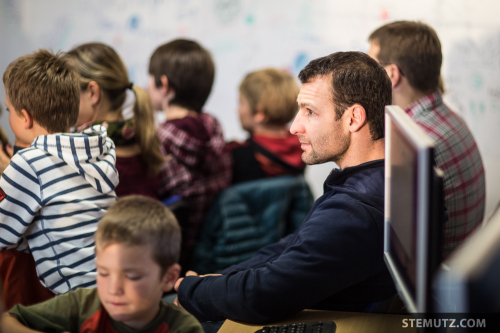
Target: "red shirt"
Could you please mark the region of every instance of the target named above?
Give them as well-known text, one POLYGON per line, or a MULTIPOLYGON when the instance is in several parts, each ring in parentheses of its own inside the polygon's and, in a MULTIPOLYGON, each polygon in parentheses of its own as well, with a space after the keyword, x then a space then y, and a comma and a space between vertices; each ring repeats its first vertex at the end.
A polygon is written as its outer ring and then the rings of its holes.
POLYGON ((116 168, 119 174, 119 183, 115 190, 118 197, 135 194, 147 196, 154 199, 158 199, 157 191, 158 193, 159 175, 152 175, 149 171, 147 164, 138 155, 131 157, 116 157, 116 168))

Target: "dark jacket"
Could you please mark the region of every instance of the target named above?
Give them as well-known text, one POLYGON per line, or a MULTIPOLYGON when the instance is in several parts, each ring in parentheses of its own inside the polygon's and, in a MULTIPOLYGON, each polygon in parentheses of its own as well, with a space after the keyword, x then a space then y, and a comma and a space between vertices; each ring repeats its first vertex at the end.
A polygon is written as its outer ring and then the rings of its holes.
POLYGON ((378 160, 339 170, 333 170, 324 185, 324 193, 315 203, 311 211, 297 231, 276 243, 260 250, 252 259, 226 269, 223 276, 195 277, 186 277, 180 285, 178 292, 180 304, 201 321, 212 321, 226 319, 256 323, 262 323, 279 320, 308 308, 331 310, 362 311, 371 303, 385 299, 397 293, 383 258, 384 160, 378 160))
POLYGON ((190 269, 200 274, 212 273, 251 258, 260 248, 278 241, 283 237, 295 231, 305 219, 313 204, 313 196, 303 176, 281 176, 268 179, 263 179, 246 182, 231 186, 220 193, 205 218, 198 241, 194 249, 190 269))

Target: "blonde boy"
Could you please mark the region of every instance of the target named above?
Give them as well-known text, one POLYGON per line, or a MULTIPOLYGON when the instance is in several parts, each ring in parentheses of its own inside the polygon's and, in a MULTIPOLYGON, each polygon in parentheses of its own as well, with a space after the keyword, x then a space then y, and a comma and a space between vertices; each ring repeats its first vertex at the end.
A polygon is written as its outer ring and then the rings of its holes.
POLYGON ((163 293, 171 290, 180 273, 180 267, 177 263, 180 247, 180 229, 175 218, 168 208, 157 201, 143 196, 128 196, 120 199, 109 209, 100 222, 95 237, 96 243, 97 289, 79 289, 40 304, 29 307, 16 306, 2 318, 5 331, 11 332, 16 328, 21 332, 33 332, 25 327, 41 331, 102 332, 152 332, 156 333, 193 332, 203 332, 199 322, 183 309, 161 301, 163 293))
POLYGON ((238 112, 242 128, 250 133, 250 138, 243 143, 233 142, 229 143, 227 149, 231 151, 233 159, 233 184, 263 178, 284 175, 294 175, 303 173, 305 165, 301 159, 302 151, 299 141, 296 136, 290 134, 287 124, 292 120, 298 110, 297 97, 299 90, 298 84, 292 75, 274 68, 269 68, 252 72, 246 75, 239 87, 240 95, 238 112))

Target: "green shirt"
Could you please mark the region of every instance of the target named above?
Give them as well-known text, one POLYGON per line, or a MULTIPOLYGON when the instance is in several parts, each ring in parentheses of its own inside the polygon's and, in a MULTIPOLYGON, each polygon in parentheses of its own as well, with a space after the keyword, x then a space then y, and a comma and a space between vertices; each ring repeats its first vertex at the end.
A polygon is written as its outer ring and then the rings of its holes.
POLYGON ((112 319, 101 305, 96 288, 88 289, 80 288, 39 304, 26 307, 19 305, 15 306, 8 312, 15 315, 22 324, 29 328, 46 332, 61 332, 65 331, 87 333, 115 332, 120 333, 173 333, 177 332, 196 333, 203 333, 203 329, 196 318, 183 309, 171 304, 162 302, 160 310, 155 319, 140 331, 136 331, 122 323, 112 319))

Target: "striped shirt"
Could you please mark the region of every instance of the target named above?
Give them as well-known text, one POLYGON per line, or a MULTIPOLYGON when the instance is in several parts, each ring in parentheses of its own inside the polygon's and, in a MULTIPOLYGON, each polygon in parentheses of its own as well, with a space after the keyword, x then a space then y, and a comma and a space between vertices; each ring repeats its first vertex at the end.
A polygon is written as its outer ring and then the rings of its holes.
POLYGON ((463 119, 451 110, 443 103, 441 92, 435 92, 415 102, 406 108, 406 113, 435 141, 435 158, 437 166, 444 172, 444 186, 445 204, 449 212, 449 219, 446 223, 443 230, 443 256, 447 256, 478 226, 482 223, 485 205, 485 174, 479 150, 471 133, 463 119))
POLYGON ((36 263, 38 277, 43 285, 57 294, 63 293, 81 287, 95 287, 96 270, 95 265, 94 235, 98 222, 108 208, 116 199, 114 189, 118 183, 118 174, 114 166, 116 157, 114 144, 107 136, 106 129, 101 126, 94 126, 79 134, 58 134, 38 136, 29 147, 16 153, 0 178, 0 187, 5 196, 0 202, 0 248, 5 249, 15 248, 20 251, 31 251, 36 263))

